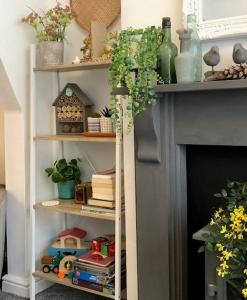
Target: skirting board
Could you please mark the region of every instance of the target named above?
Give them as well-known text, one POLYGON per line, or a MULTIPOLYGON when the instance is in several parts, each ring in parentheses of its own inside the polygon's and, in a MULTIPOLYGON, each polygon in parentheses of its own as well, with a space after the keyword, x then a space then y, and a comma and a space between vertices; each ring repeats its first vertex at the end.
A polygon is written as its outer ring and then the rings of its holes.
MULTIPOLYGON (((2 287, 2 291, 8 293, 16 295, 21 297, 28 298, 29 298, 29 278, 24 278, 8 274, 3 277, 2 287)), ((36 292, 39 293, 53 285, 54 285, 54 283, 46 281, 42 279, 37 278, 36 281, 36 292)))

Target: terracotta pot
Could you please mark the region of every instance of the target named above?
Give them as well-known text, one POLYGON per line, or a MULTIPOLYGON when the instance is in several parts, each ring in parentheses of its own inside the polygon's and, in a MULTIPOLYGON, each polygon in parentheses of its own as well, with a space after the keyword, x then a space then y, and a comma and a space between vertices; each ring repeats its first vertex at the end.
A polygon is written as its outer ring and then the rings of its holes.
POLYGON ((37 46, 37 58, 36 62, 37 66, 56 65, 63 64, 64 56, 64 43, 62 42, 50 41, 52 42, 40 42, 37 46))

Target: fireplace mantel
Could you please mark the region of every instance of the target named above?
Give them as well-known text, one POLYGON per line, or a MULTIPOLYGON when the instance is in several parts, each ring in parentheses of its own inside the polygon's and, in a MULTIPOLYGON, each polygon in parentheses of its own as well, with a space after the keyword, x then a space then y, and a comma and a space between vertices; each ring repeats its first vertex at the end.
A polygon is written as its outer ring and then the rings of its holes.
MULTIPOLYGON (((238 80, 234 81, 224 81, 169 85, 162 85, 155 88, 157 95, 157 103, 136 119, 135 126, 136 152, 136 205, 137 211, 136 216, 138 263, 138 288, 139 300, 187 300, 186 291, 187 264, 186 260, 187 214, 186 152, 186 145, 210 145, 247 146, 247 80, 238 80)), ((120 88, 115 91, 116 94, 126 95, 126 89, 120 88)))

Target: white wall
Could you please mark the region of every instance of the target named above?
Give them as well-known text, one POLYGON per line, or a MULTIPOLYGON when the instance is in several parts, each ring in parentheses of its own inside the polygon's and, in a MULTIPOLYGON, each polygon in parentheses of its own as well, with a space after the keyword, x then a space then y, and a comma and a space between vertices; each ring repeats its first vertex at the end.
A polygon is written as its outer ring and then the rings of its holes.
POLYGON ((5 184, 5 152, 4 135, 4 112, 2 108, 0 108, 0 184, 5 184))
POLYGON ((178 38, 175 30, 181 26, 182 16, 182 0, 172 0, 174 1, 166 0, 134 0, 122 0, 122 12, 121 14, 122 28, 130 27, 141 28, 152 25, 161 26, 162 21, 162 17, 171 17, 172 25, 172 37, 175 43, 178 43, 178 38))

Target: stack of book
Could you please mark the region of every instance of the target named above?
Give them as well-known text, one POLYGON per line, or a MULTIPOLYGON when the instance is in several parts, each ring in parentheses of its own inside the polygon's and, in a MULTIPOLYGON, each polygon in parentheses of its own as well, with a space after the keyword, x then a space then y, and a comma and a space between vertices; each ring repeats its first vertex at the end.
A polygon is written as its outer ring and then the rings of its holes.
MULTIPOLYGON (((74 274, 72 278, 72 283, 79 286, 107 294, 114 295, 115 293, 115 257, 105 257, 101 259, 97 259, 93 256, 95 253, 94 251, 90 251, 77 259, 78 260, 73 261, 73 270, 74 274)), ((123 290, 126 286, 126 256, 123 250, 122 257, 122 267, 121 284, 123 290)))
MULTIPOLYGON (((92 175, 92 198, 88 200, 87 205, 93 207, 101 207, 109 209, 115 209, 115 170, 112 169, 107 171, 95 174, 92 175)), ((123 195, 123 188, 122 190, 122 197, 123 195)), ((85 205, 83 208, 85 209, 85 205)))

